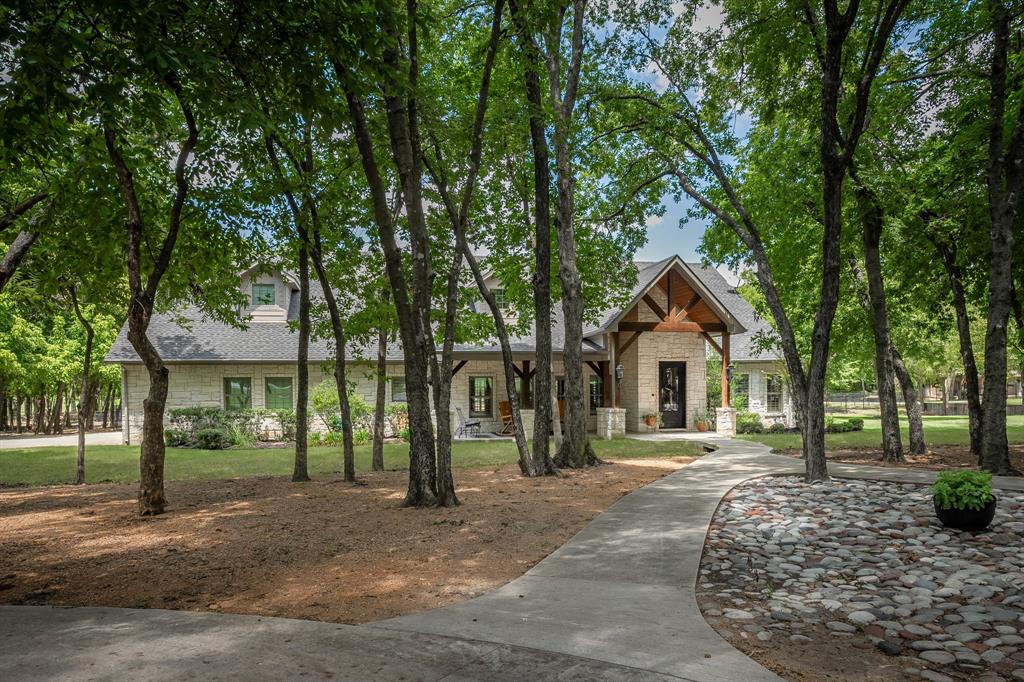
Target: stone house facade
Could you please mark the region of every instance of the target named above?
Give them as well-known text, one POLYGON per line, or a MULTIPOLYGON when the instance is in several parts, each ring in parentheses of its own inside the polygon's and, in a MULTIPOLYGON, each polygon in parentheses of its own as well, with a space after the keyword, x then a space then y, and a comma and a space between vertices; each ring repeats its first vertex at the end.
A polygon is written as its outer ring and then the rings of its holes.
MULTIPOLYGON (((709 355, 721 355, 733 369, 732 391, 743 395, 749 409, 762 415, 764 422, 795 423, 778 352, 755 350, 754 334, 771 331, 717 271, 672 257, 655 263, 637 263, 638 280, 629 306, 601 311, 584 331, 584 394, 588 409, 587 428, 604 437, 663 429, 695 430, 699 416, 723 406, 707 405, 707 364, 709 355)), ((186 327, 170 315, 155 315, 149 334, 170 369, 167 409, 199 406, 277 409, 294 407, 297 335, 287 324, 297 317, 298 285, 288 273, 266 273, 253 269, 240 274, 240 285, 250 301, 241 314, 249 317, 247 328, 240 329, 204 318, 198 311, 185 311, 186 327)), ((452 390, 452 423, 479 422, 482 435, 502 432, 500 405, 508 396, 500 350, 496 344, 457 345, 452 390)), ((122 330, 107 358, 123 368, 123 436, 126 443, 136 443, 141 434, 142 402, 148 391, 148 376, 122 330)), ((514 363, 525 428, 532 433, 535 361, 531 335, 512 339, 514 363)), ((374 405, 376 345, 352 349, 348 373, 356 391, 369 405, 374 405)), ((400 345, 393 341, 387 350, 387 402, 404 401, 404 370, 400 345)), ((312 340, 310 346, 310 386, 331 378, 332 351, 327 340, 312 340)), ((552 322, 556 384, 563 394, 561 318, 552 322)), ((319 288, 311 284, 311 296, 318 297, 319 288)))

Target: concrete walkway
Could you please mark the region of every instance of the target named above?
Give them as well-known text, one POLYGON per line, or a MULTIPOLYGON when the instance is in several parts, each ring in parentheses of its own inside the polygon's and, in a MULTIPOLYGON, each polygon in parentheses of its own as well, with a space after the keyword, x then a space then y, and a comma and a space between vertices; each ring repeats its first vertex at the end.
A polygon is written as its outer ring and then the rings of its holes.
MULTIPOLYGON (((86 608, 0 607, 0 680, 139 679, 282 679, 302 676, 360 680, 592 680, 689 680, 695 682, 777 682, 779 678, 729 645, 702 619, 694 592, 704 540, 711 519, 723 495, 742 481, 768 474, 803 473, 802 461, 770 453, 765 445, 706 434, 664 434, 657 439, 684 438, 715 445, 719 450, 621 499, 569 541, 520 578, 484 596, 448 607, 359 627, 283 619, 171 611, 86 608)), ((923 483, 933 479, 935 473, 832 464, 832 475, 923 483)), ((1020 479, 995 479, 996 487, 1024 489, 1020 479)))
MULTIPOLYGON (((2 434, 0 438, 0 449, 29 448, 67 446, 78 446, 77 434, 44 435, 30 434, 2 434)), ((122 431, 100 431, 86 433, 86 445, 122 445, 122 431)))

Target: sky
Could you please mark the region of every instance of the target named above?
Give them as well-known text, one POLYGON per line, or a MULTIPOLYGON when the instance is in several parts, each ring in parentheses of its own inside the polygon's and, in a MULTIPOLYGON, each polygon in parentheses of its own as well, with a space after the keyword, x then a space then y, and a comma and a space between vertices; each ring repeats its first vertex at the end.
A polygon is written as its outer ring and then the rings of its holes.
POLYGON ((687 196, 677 203, 671 193, 662 198, 667 210, 663 216, 649 216, 647 222, 647 244, 637 252, 637 260, 658 260, 673 255, 679 255, 685 262, 693 262, 701 260, 697 250, 708 224, 707 221, 685 218, 691 201, 687 196), (685 219, 682 224, 679 219, 685 219))
MULTIPOLYGON (((649 216, 647 222, 647 244, 637 252, 636 260, 659 260, 672 255, 679 255, 684 261, 693 262, 701 260, 698 250, 703 235, 709 224, 709 220, 688 218, 687 213, 694 202, 685 195, 677 202, 672 193, 667 193, 662 200, 666 210, 663 216, 649 216)), ((697 11, 692 27, 696 30, 704 30, 721 24, 723 17, 721 6, 713 0, 708 0, 697 11)), ((638 78, 652 84, 657 91, 664 91, 669 85, 668 80, 652 63, 647 74, 636 74, 638 78)), ((673 6, 673 14, 678 17, 683 10, 684 2, 676 2, 673 6)), ((742 121, 739 126, 746 128, 750 122, 742 121)), ((657 31, 651 35, 657 38, 657 31)))

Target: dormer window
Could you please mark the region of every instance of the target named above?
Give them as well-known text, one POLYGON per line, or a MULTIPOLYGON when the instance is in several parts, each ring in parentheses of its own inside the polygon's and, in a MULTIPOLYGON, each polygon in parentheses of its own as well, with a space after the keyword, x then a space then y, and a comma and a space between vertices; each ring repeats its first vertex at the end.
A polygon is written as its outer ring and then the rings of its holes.
POLYGON ((274 284, 264 284, 252 283, 252 306, 276 305, 275 287, 274 284))

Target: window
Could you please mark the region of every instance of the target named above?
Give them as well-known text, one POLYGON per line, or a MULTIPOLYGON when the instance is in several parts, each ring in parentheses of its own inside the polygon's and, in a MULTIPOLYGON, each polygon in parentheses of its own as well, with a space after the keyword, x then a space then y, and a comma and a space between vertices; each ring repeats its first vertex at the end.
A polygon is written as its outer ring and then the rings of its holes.
POLYGON ((556 395, 558 400, 565 400, 566 396, 566 381, 565 376, 557 376, 556 379, 556 395))
POLYGON ((748 408, 749 404, 749 399, 750 373, 743 373, 741 374, 734 374, 730 387, 730 401, 732 406, 738 410, 744 410, 748 408))
MULTIPOLYGON (((520 406, 527 409, 532 408, 532 404, 527 405, 523 390, 523 381, 521 377, 517 376, 514 379, 514 383, 515 391, 520 400, 520 406)), ((534 376, 530 376, 530 383, 531 403, 532 403, 532 399, 535 393, 535 385, 534 376)))
POLYGON ((400 377, 391 377, 391 402, 396 403, 403 403, 407 402, 406 382, 404 375, 400 377))
POLYGON ((265 380, 265 407, 269 410, 291 410, 293 406, 292 377, 267 377, 265 380))
POLYGON ((591 415, 596 415, 597 408, 603 407, 603 378, 596 375, 591 375, 589 379, 589 411, 591 415))
POLYGON ((224 404, 226 410, 231 411, 246 409, 251 409, 252 403, 251 378, 224 378, 224 404))
POLYGON ((497 289, 492 289, 492 293, 495 298, 496 304, 499 309, 504 310, 508 309, 508 303, 506 297, 504 288, 495 288, 497 289))
POLYGON ((276 305, 275 284, 264 284, 252 283, 252 306, 269 305, 276 305))
POLYGON ((488 417, 492 416, 492 381, 491 377, 469 377, 469 408, 470 416, 475 417, 488 417))
POLYGON ((768 374, 766 377, 766 407, 768 412, 782 412, 782 400, 783 384, 781 375, 777 374, 768 374))

